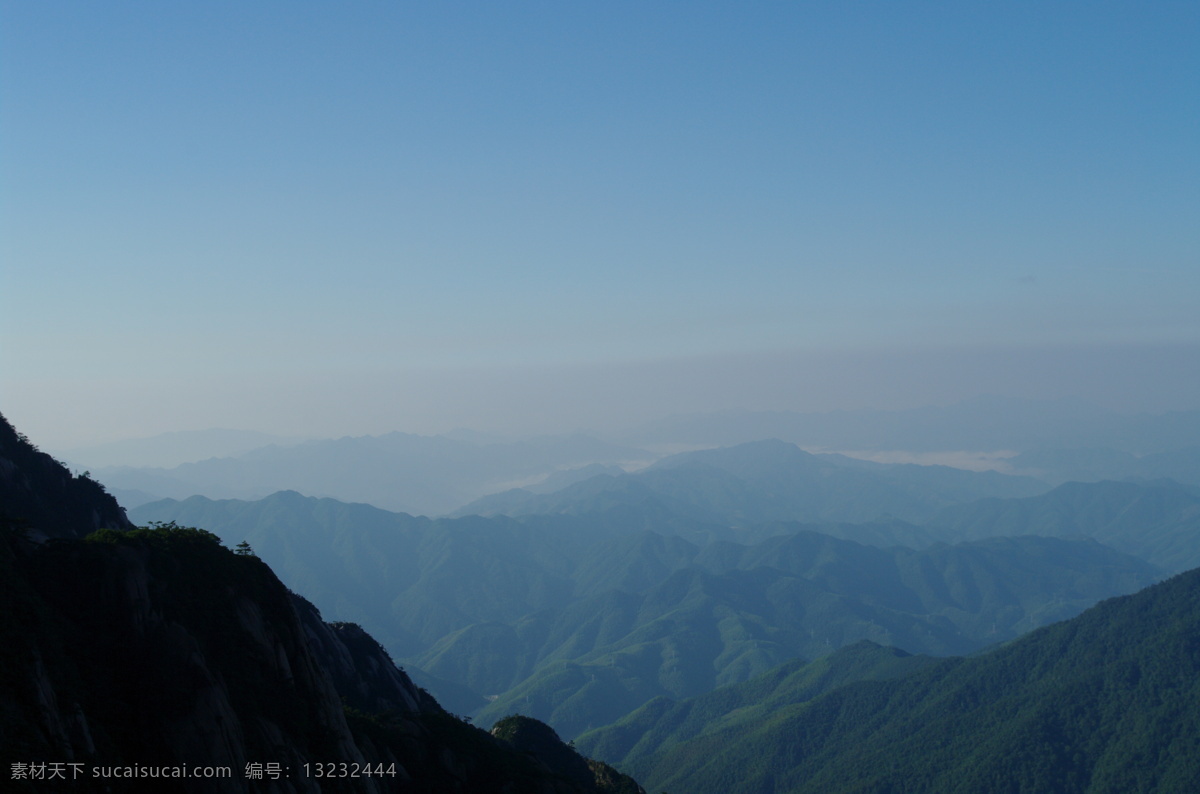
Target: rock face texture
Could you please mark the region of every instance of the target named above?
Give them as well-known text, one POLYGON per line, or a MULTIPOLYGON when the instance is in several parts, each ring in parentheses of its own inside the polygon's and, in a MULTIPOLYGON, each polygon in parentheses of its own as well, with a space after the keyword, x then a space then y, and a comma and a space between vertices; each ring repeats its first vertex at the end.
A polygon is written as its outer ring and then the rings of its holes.
POLYGON ((378 643, 354 624, 326 624, 312 605, 289 591, 257 556, 229 551, 208 531, 172 526, 132 530, 116 502, 87 477, 76 477, 35 449, 0 418, 0 747, 5 748, 4 789, 43 791, 53 764, 65 773, 73 791, 296 792, 584 792, 637 790, 628 777, 579 776, 577 766, 561 771, 448 714, 396 667, 378 643), (225 777, 146 780, 154 772, 176 775, 181 767, 228 770, 225 777))

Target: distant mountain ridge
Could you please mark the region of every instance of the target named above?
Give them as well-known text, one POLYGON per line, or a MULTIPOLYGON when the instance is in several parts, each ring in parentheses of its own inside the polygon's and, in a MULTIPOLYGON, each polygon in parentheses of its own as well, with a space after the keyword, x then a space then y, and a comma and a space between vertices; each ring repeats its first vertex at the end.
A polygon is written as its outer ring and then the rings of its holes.
POLYGON ((665 458, 637 473, 615 476, 603 474, 550 493, 537 494, 519 489, 480 499, 455 513, 516 516, 543 515, 602 516, 619 511, 661 522, 672 516, 694 522, 739 527, 756 539, 791 532, 810 524, 823 533, 882 546, 891 543, 915 547, 1021 534, 1091 537, 1174 572, 1200 565, 1200 488, 1168 480, 1069 482, 1053 487, 1033 479, 944 467, 878 463, 831 455, 813 455, 785 442, 772 440, 679 454, 665 458))
POLYGON ((615 476, 603 474, 545 495, 518 489, 482 498, 452 513, 456 516, 475 514, 486 515, 569 514, 600 513, 619 505, 656 506, 666 512, 694 520, 744 527, 773 521, 826 522, 867 522, 887 516, 915 523, 924 522, 945 505, 988 497, 1030 496, 1048 490, 1048 485, 1035 479, 937 466, 871 463, 833 455, 812 455, 783 440, 764 440, 728 447, 677 454, 663 459, 636 473, 615 476))
POLYGON ((1071 481, 1091 482, 1107 480, 1144 480, 1171 479, 1184 484, 1200 487, 1200 445, 1140 456, 1112 448, 1037 449, 1008 458, 1006 465, 1010 470, 1038 478, 1056 485, 1071 481))
MULTIPOLYGON (((615 475, 651 464, 666 448, 727 447, 773 438, 815 450, 840 450, 859 457, 950 464, 968 469, 986 468, 1055 485, 1074 479, 1170 478, 1200 487, 1200 411, 1133 416, 1110 413, 1076 402, 1041 402, 980 398, 941 408, 928 407, 906 411, 856 411, 807 414, 736 412, 667 420, 624 435, 619 443, 577 434, 509 440, 463 429, 435 437, 394 432, 383 435, 259 445, 271 437, 230 431, 208 431, 113 443, 91 451, 111 463, 150 456, 176 464, 182 443, 193 457, 172 467, 89 466, 130 507, 160 498, 260 498, 283 489, 425 515, 543 511, 516 487, 543 495, 581 480, 586 473, 615 475), (207 448, 214 455, 194 457, 207 448)), ((928 514, 930 494, 921 492, 933 475, 927 472, 890 483, 897 491, 884 501, 893 516, 916 521, 928 514)), ((820 458, 841 468, 880 477, 886 472, 865 460, 825 453, 820 458)), ((994 480, 991 492, 962 481, 958 484, 976 492, 959 496, 939 495, 933 504, 990 496, 1030 495, 1003 490, 994 480)), ((779 504, 746 520, 837 520, 835 513, 780 514, 779 504)), ((847 520, 869 520, 865 506, 859 514, 840 513, 847 520)))
POLYGON ((214 458, 231 457, 272 445, 287 446, 299 443, 305 439, 283 437, 267 433, 219 428, 203 430, 181 431, 165 433, 150 437, 128 439, 63 449, 60 454, 63 458, 77 464, 96 469, 120 467, 167 467, 214 458))
POLYGON ((925 528, 944 539, 968 539, 1013 534, 1017 532, 1061 537, 1088 536, 1176 573, 1200 565, 1200 490, 1166 480, 1147 483, 1128 482, 1066 483, 1044 494, 1021 499, 984 499, 973 503, 947 506, 928 522, 925 528))
POLYGON ((286 447, 266 446, 238 456, 188 463, 169 469, 103 468, 96 475, 114 490, 137 491, 180 500, 199 493, 214 498, 257 499, 281 490, 297 490, 311 495, 335 497, 343 501, 369 503, 387 509, 423 515, 441 515, 473 499, 517 481, 538 481, 559 471, 598 462, 609 463, 650 458, 643 450, 609 444, 584 436, 542 437, 516 442, 478 443, 437 436, 422 436, 397 432, 379 436, 310 441, 286 447))
POLYGON ((958 450, 1021 452, 1049 448, 1065 449, 1107 447, 1141 455, 1200 446, 1200 411, 1170 411, 1159 414, 1124 414, 1104 410, 1080 400, 1039 401, 983 396, 946 406, 896 410, 849 410, 814 413, 745 410, 672 417, 647 424, 623 434, 626 441, 641 446, 670 443, 709 446, 729 446, 764 438, 776 438, 806 447, 836 450, 904 450, 919 452, 958 450))

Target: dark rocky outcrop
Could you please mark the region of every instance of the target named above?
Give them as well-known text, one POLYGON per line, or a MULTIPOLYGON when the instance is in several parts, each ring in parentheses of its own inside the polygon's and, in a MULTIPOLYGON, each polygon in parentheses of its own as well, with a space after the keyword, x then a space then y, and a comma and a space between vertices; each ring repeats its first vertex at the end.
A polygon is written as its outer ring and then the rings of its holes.
POLYGON ((644 794, 644 790, 631 778, 622 774, 607 764, 583 757, 571 746, 566 745, 549 725, 535 719, 520 715, 511 715, 499 721, 493 727, 490 734, 534 760, 548 771, 572 781, 581 786, 597 785, 615 793, 628 794, 644 794))
POLYGON ((325 623, 315 606, 301 596, 293 594, 292 598, 310 645, 322 660, 338 692, 348 705, 363 712, 400 714, 443 711, 431 695, 414 684, 404 671, 397 668, 387 651, 372 637, 357 624, 344 622, 325 623))
POLYGON ((81 537, 100 528, 127 529, 132 528, 124 510, 105 489, 86 474, 74 475, 50 455, 41 452, 0 415, 0 520, 21 525, 38 534, 50 537, 81 537))

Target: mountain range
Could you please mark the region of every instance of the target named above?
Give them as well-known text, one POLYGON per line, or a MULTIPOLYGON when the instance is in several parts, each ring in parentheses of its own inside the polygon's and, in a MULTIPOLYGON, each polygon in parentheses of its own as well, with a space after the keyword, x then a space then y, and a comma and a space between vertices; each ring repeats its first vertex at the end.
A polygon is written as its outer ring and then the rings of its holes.
POLYGON ((478 500, 457 512, 462 515, 602 515, 614 511, 664 525, 669 519, 741 529, 748 540, 807 528, 868 544, 924 547, 937 542, 952 543, 989 537, 1028 534, 1062 537, 1088 536, 1176 573, 1200 565, 1200 488, 1165 479, 1065 483, 1053 488, 1039 480, 937 466, 874 463, 835 455, 813 455, 782 441, 763 441, 670 456, 637 473, 618 475, 602 474, 546 494, 517 489, 478 500))
POLYGON ((977 472, 949 467, 874 463, 838 455, 814 455, 780 440, 767 440, 714 449, 682 453, 664 458, 634 474, 601 474, 550 493, 536 494, 523 489, 515 489, 471 502, 454 515, 519 515, 535 513, 597 513, 618 506, 654 506, 682 518, 733 526, 746 526, 773 521, 827 522, 866 522, 886 516, 916 523, 929 519, 943 506, 987 497, 1028 496, 1046 491, 1050 486, 1032 478, 1008 476, 991 471, 977 472))
MULTIPOLYGON (((783 440, 821 454, 823 462, 877 476, 888 473, 870 462, 921 463, 913 472, 943 464, 977 472, 990 471, 1024 478, 1025 496, 1035 479, 1043 489, 1066 482, 1165 478, 1200 487, 1200 412, 1179 412, 1156 415, 1122 415, 1076 402, 1037 402, 980 397, 951 406, 900 411, 857 411, 804 414, 738 412, 670 419, 621 433, 510 439, 462 429, 433 437, 404 433, 305 441, 230 430, 190 431, 74 449, 64 453, 77 469, 90 469, 129 508, 161 498, 207 497, 254 499, 287 489, 424 515, 545 511, 553 500, 528 505, 529 495, 513 488, 544 495, 601 473, 615 477, 644 468, 668 452, 744 444, 765 439, 783 440)), ((886 508, 911 521, 929 508, 926 502, 1015 495, 996 474, 983 491, 956 495, 923 493, 923 481, 934 476, 920 471, 910 483, 896 470, 886 508)), ((751 521, 788 506, 751 500, 751 521)), ((664 472, 655 472, 657 491, 673 489, 664 472)), ((973 492, 983 483, 963 476, 958 486, 973 492)), ((880 507, 864 503, 861 512, 880 507)), ((853 485, 845 471, 841 481, 853 485)))
MULTIPOLYGON (((1194 709, 1200 641, 1200 576, 1193 570, 1152 586, 1164 573, 1195 565, 1200 498, 1195 487, 1166 480, 1049 484, 1017 477, 813 455, 778 440, 670 456, 636 473, 566 465, 510 498, 513 513, 433 519, 286 491, 251 501, 198 497, 141 505, 129 519, 90 474, 73 475, 0 421, 0 687, 0 743, 29 759, 20 774, 58 757, 93 764, 196 763, 237 768, 267 755, 291 769, 330 755, 394 772, 357 781, 297 779, 182 782, 180 790, 275 791, 359 790, 639 792, 634 776, 658 791, 1065 791, 1185 791, 1200 784, 1200 725, 1194 709), (447 710, 391 660, 396 657, 431 688, 453 690, 454 709, 493 729, 485 733, 447 710)), ((79 790, 139 790, 133 785, 83 783, 79 790)), ((13 778, 17 790, 38 790, 36 779, 13 778)))
POLYGON ((685 697, 748 678, 795 656, 815 657, 864 639, 939 655, 968 652, 1076 613, 1109 595, 1131 592, 1157 579, 1158 568, 1090 540, 1029 537, 981 540, 919 549, 871 546, 791 525, 774 526, 759 540, 753 530, 703 536, 694 523, 666 522, 654 532, 622 513, 429 519, 284 492, 256 502, 193 498, 144 505, 131 513, 137 521, 174 521, 208 527, 230 545, 244 540, 329 615, 361 622, 398 658, 432 676, 433 692, 444 696, 436 681, 449 681, 474 694, 464 705, 484 723, 516 710, 544 720, 567 736, 614 719, 656 696, 685 697), (692 530, 686 538, 672 532, 681 526, 692 530))

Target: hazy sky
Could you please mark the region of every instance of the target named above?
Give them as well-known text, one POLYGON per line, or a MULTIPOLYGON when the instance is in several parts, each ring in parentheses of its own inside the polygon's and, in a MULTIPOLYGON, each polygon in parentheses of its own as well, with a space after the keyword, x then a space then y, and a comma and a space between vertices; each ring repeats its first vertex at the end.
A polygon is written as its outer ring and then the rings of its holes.
POLYGON ((818 410, 944 403, 986 392, 1028 397, 1081 396, 1124 409, 1200 408, 1200 10, 1196 2, 713 3, 709 2, 2 2, 0 21, 0 411, 44 447, 223 425, 299 436, 479 428, 567 430, 725 407, 818 410))

